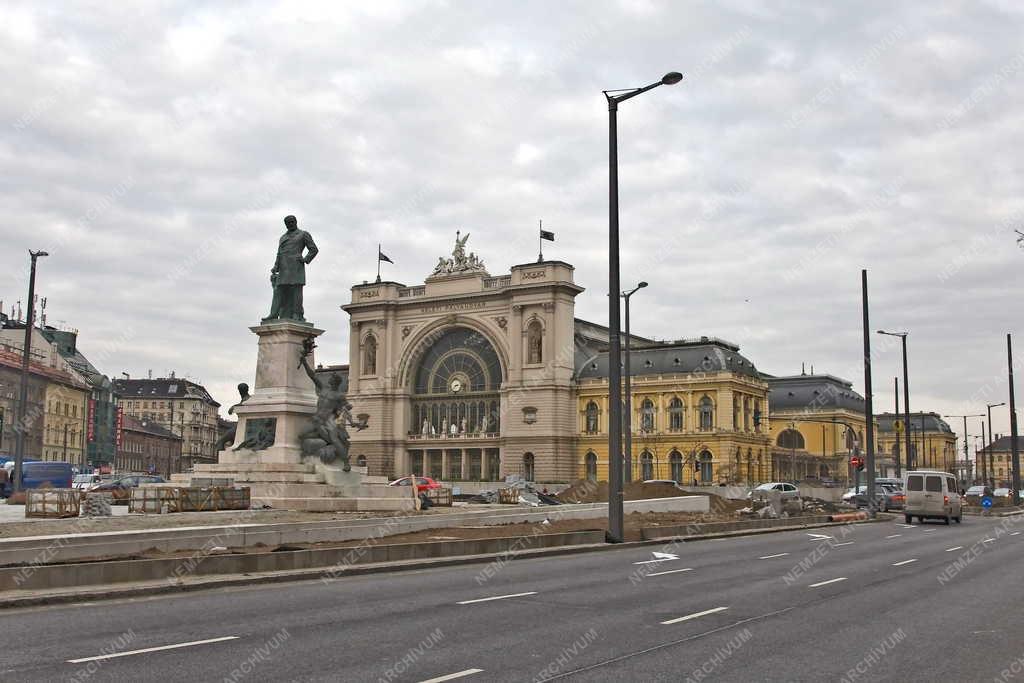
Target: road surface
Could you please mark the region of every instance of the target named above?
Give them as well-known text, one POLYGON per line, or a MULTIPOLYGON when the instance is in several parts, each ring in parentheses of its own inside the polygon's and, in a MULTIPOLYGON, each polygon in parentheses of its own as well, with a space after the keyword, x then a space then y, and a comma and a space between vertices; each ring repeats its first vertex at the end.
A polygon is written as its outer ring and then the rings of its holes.
POLYGON ((962 525, 876 523, 516 561, 363 576, 0 612, 0 680, 351 681, 625 681, 1024 680, 1024 608, 1017 602, 1024 550, 1024 520, 968 517, 962 525))

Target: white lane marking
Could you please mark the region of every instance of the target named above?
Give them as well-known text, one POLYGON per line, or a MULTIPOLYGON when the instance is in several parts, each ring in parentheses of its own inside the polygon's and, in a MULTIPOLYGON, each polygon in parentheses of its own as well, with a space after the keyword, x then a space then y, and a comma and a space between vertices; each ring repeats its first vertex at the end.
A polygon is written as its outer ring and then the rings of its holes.
POLYGON ((837 543, 832 545, 832 547, 839 547, 848 545, 856 543, 854 541, 850 541, 850 542, 837 543))
POLYGON ((476 668, 473 668, 450 674, 421 681, 420 683, 441 683, 452 680, 483 672, 484 670, 476 668))
POLYGON ((987 539, 983 539, 983 543, 990 543, 995 542, 995 539, 985 538, 987 539))
POLYGON ((1019 532, 1013 532, 1009 535, 1011 536, 1015 536, 1020 534, 1021 532, 1017 531, 1019 532))
POLYGON ((633 564, 636 565, 654 564, 659 563, 681 559, 678 556, 674 556, 667 558, 661 558, 643 561, 634 562, 633 564))
POLYGON ((886 539, 890 539, 895 538, 901 536, 901 534, 894 534, 892 535, 886 536, 886 539))
POLYGON ((946 549, 945 552, 950 552, 958 550, 963 548, 963 546, 957 546, 946 549))
POLYGON ((833 539, 833 537, 829 535, 805 532, 809 536, 811 540, 816 540, 833 539))
POLYGON ((648 574, 646 575, 649 577, 658 576, 676 573, 692 571, 692 568, 684 568, 682 569, 670 570, 648 574))
POLYGON ((910 559, 902 561, 895 563, 892 564, 892 566, 900 566, 912 563, 917 561, 916 557, 915 559, 910 559))
POLYGON ((521 593, 498 596, 461 601, 455 603, 461 605, 480 603, 497 600, 520 597, 528 596, 537 594, 537 592, 525 592, 521 593))
POLYGON ((206 644, 233 640, 239 638, 239 636, 227 636, 217 638, 181 643, 177 644, 153 647, 130 651, 120 652, 90 657, 68 660, 67 662, 76 664, 110 659, 151 652, 169 650, 206 644))
POLYGON ((847 580, 847 577, 841 577, 833 579, 809 585, 810 588, 814 588, 830 584, 847 580))
POLYGON ((938 530, 935 529, 928 529, 927 531, 926 529, 924 533, 932 533, 938 530))
POLYGON ((913 525, 909 525, 901 524, 897 526, 899 526, 902 528, 908 529, 915 528, 913 525))
POLYGON ((787 552, 782 553, 760 557, 757 559, 763 560, 776 558, 780 557, 787 556, 790 554, 787 552))
POLYGON ((723 606, 684 616, 684 617, 677 618, 661 622, 662 625, 670 625, 701 617, 707 615, 727 610, 728 607, 723 606))

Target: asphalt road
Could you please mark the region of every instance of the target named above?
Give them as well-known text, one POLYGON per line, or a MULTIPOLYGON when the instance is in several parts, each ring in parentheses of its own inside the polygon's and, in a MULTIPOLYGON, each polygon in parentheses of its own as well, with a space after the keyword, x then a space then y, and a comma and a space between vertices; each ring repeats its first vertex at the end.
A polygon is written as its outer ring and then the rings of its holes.
POLYGON ((0 680, 375 681, 776 681, 877 680, 932 681, 1024 680, 1024 607, 1017 603, 1024 549, 1024 520, 970 518, 961 525, 878 523, 527 560, 235 589, 0 612, 0 680))

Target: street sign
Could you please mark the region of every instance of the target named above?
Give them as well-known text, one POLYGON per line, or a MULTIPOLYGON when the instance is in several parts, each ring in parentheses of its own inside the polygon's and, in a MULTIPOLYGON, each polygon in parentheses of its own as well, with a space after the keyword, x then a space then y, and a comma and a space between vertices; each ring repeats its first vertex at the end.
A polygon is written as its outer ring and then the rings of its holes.
POLYGON ((984 497, 981 502, 982 507, 983 507, 987 509, 991 507, 992 507, 993 503, 992 499, 989 497, 984 497))
POLYGON ((903 424, 901 420, 895 420, 894 423, 894 427, 895 431, 899 433, 903 431, 903 424))

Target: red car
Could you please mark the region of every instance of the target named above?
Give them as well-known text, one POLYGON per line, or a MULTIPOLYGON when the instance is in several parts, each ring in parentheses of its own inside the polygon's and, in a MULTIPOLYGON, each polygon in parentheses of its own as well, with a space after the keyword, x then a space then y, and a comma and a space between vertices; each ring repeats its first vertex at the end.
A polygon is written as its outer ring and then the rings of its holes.
MULTIPOLYGON (((420 493, 427 490, 442 488, 440 483, 429 477, 416 477, 417 493, 420 493)), ((394 481, 389 484, 391 486, 411 486, 411 477, 404 477, 394 481)))

